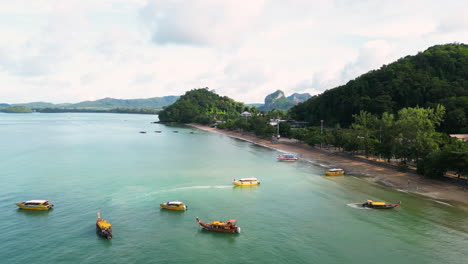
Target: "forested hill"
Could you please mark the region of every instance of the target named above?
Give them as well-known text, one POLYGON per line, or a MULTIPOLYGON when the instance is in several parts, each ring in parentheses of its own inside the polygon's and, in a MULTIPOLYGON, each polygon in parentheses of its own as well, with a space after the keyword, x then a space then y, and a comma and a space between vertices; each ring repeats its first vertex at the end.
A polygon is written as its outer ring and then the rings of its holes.
MULTIPOLYGON (((78 109, 80 110, 85 109, 89 109, 106 110, 120 108, 145 109, 161 109, 165 106, 169 105, 175 102, 180 96, 164 96, 162 97, 157 97, 142 99, 123 99, 105 98, 93 101, 85 101, 77 103, 72 104, 68 103, 62 104, 56 104, 44 102, 35 102, 19 104, 12 104, 15 105, 20 105, 25 106, 36 109, 78 109)), ((5 104, 0 104, 0 108, 7 107, 11 105, 5 104)))
POLYGON ((213 92, 208 90, 208 88, 202 88, 200 89, 195 89, 187 92, 182 96, 173 104, 163 109, 159 114, 160 121, 165 122, 175 122, 188 123, 192 122, 203 123, 210 123, 216 120, 224 120, 235 117, 239 117, 241 112, 252 109, 242 104, 244 103, 237 102, 230 98, 225 96, 223 97, 213 92))
POLYGON ((324 120, 325 125, 332 126, 339 124, 346 127, 352 123, 354 114, 358 114, 361 110, 380 115, 385 112, 394 113, 405 107, 433 107, 437 104, 443 104, 446 108, 445 120, 440 129, 449 133, 468 133, 468 44, 448 44, 434 46, 414 56, 408 56, 388 65, 384 65, 378 70, 374 70, 360 76, 344 85, 328 90, 321 94, 313 97, 307 101, 292 108, 290 112, 294 119, 311 122, 311 124, 320 124, 320 120, 324 120))
POLYGON ((265 100, 265 104, 258 107, 259 110, 267 111, 272 110, 281 110, 286 111, 298 103, 303 102, 312 97, 309 93, 298 94, 300 93, 295 93, 290 96, 286 97, 284 91, 278 90, 273 93, 266 96, 265 100))

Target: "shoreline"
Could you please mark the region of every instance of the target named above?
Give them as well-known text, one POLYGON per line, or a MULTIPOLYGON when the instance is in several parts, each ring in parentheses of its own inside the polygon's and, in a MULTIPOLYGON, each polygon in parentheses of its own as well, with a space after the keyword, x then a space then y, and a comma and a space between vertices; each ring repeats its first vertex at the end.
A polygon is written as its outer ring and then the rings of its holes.
POLYGON ((259 138, 255 136, 234 131, 222 130, 204 125, 191 123, 187 125, 206 131, 217 133, 282 152, 289 152, 296 153, 301 159, 323 167, 340 167, 352 174, 356 174, 361 175, 363 179, 392 188, 397 191, 410 193, 425 196, 429 198, 434 199, 438 202, 459 204, 463 207, 468 207, 468 188, 456 184, 437 180, 429 179, 417 174, 409 172, 401 172, 384 164, 380 165, 374 164, 363 160, 355 159, 324 150, 314 148, 302 143, 293 143, 286 139, 280 139, 279 143, 273 143, 266 139, 259 138))

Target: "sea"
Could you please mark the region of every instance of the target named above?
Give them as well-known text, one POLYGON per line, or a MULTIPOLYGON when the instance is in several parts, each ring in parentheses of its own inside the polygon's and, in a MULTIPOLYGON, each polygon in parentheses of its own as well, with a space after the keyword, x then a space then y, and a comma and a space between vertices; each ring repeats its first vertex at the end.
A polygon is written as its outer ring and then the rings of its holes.
POLYGON ((302 160, 292 163, 276 161, 280 152, 220 134, 199 130, 188 126, 155 124, 158 116, 148 115, 73 113, 0 114, 0 263, 94 263, 311 263, 324 264, 346 263, 413 264, 468 263, 468 211, 460 205, 403 192, 368 181, 361 175, 324 177, 324 167, 317 163, 302 160), (195 221, 196 216, 202 221, 237 219, 241 234, 218 233, 202 230, 195 221), (56 206, 50 211, 30 211, 18 209, 14 203, 34 199, 47 199, 56 206), (96 212, 113 225, 113 238, 107 241, 95 233, 96 212), (391 210, 364 209, 358 205, 368 199, 389 202, 401 202, 401 207, 391 210), (168 201, 182 201, 188 205, 188 211, 169 211, 160 208, 159 204, 168 201), (257 177, 261 182, 260 186, 236 187, 230 182, 243 177, 257 177))

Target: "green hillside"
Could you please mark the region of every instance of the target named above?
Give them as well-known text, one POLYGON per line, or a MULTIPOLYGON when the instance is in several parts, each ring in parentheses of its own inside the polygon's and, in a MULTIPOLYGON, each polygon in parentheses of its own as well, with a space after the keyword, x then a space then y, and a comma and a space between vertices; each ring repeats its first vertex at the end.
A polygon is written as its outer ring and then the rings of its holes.
POLYGON ((187 92, 182 96, 173 104, 165 108, 159 114, 160 121, 165 122, 175 122, 188 123, 192 122, 205 123, 210 123, 216 120, 224 120, 233 117, 237 117, 245 110, 250 110, 250 108, 239 102, 237 102, 230 98, 225 96, 223 97, 213 92, 208 90, 208 88, 202 88, 200 89, 195 89, 187 92))
POLYGON ((468 133, 468 44, 448 44, 434 46, 414 56, 408 56, 390 64, 364 74, 342 86, 328 90, 321 94, 313 97, 307 101, 294 107, 290 111, 292 117, 298 120, 308 121, 312 124, 320 124, 320 120, 324 120, 324 124, 328 126, 334 126, 338 124, 345 127, 349 127, 353 120, 353 115, 358 114, 363 110, 373 114, 380 115, 385 112, 396 113, 401 109, 407 107, 434 107, 439 103, 446 107, 445 121, 441 124, 440 129, 449 133, 468 133))

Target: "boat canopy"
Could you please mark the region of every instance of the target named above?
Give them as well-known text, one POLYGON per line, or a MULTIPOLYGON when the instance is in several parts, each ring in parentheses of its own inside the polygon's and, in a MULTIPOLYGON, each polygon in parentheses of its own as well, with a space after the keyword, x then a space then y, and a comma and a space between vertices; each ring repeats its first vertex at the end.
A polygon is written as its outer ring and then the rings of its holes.
POLYGON ((370 204, 375 205, 386 205, 386 203, 384 202, 373 202, 370 204))
POLYGON ((343 169, 339 168, 335 168, 327 170, 331 172, 336 171, 343 171, 343 169))
POLYGON ((100 226, 100 227, 105 229, 111 227, 112 225, 108 222, 105 220, 101 220, 96 223, 100 226))
POLYGON ((258 181, 258 179, 256 178, 244 178, 240 179, 240 181, 258 181))
POLYGON ((167 205, 182 205, 183 203, 179 201, 170 201, 172 202, 167 202, 167 205))
POLYGON ((238 221, 235 219, 230 219, 226 221, 229 223, 233 223, 238 221))
POLYGON ((24 202, 27 203, 37 203, 39 204, 43 203, 48 202, 48 200, 31 200, 24 202))

